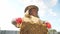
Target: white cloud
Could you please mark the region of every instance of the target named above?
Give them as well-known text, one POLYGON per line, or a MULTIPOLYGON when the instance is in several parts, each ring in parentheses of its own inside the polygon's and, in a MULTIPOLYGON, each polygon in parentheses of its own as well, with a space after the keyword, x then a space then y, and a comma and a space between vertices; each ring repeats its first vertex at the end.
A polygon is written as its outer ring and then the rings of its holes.
POLYGON ((54 10, 50 9, 48 11, 50 15, 55 16, 56 16, 58 15, 54 12, 52 11, 54 10))
POLYGON ((54 12, 52 8, 53 7, 57 4, 58 0, 44 0, 45 3, 43 3, 47 6, 45 10, 47 9, 48 14, 53 16, 57 16, 57 13, 54 12))
POLYGON ((44 0, 44 1, 47 6, 47 7, 51 8, 57 4, 58 0, 44 0))
POLYGON ((52 6, 55 6, 57 4, 58 0, 51 0, 51 2, 50 2, 52 6))

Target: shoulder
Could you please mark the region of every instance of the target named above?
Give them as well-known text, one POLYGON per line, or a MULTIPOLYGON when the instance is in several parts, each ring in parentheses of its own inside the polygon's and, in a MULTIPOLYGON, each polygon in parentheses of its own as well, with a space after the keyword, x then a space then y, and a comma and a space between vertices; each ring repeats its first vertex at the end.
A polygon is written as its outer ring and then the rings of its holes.
POLYGON ((25 16, 23 18, 23 22, 31 22, 30 18, 25 16))

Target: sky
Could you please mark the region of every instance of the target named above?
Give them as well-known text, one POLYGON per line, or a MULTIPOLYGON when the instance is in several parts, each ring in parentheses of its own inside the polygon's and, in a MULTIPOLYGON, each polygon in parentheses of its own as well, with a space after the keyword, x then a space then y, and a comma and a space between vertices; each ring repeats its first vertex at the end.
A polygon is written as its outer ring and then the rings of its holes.
POLYGON ((39 12, 38 13, 40 14, 38 14, 41 20, 46 21, 48 21, 52 26, 51 30, 52 29, 56 29, 54 30, 60 31, 60 0, 0 0, 0 29, 3 30, 19 30, 19 28, 16 28, 13 24, 12 26, 12 22, 11 24, 12 20, 16 19, 14 18, 23 17, 24 15, 24 11, 25 7, 31 5, 35 5, 39 7, 39 12))

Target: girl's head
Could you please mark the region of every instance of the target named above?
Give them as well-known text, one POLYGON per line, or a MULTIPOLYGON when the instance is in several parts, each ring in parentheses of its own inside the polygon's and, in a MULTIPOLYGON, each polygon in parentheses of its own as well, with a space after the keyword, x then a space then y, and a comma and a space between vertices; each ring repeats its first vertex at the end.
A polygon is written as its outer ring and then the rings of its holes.
POLYGON ((32 15, 38 17, 38 7, 34 5, 29 5, 31 6, 27 6, 25 9, 25 13, 28 9, 29 11, 29 15, 32 15))

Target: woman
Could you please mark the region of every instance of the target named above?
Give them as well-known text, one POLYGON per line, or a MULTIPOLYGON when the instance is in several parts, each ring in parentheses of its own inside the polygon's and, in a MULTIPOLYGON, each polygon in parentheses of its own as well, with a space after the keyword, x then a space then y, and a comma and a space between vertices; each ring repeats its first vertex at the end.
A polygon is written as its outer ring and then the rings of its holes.
POLYGON ((48 30, 45 24, 43 24, 43 21, 39 19, 38 13, 38 9, 39 10, 37 6, 33 5, 29 5, 31 6, 27 6, 25 9, 25 13, 24 11, 25 15, 22 19, 22 23, 18 24, 16 24, 16 21, 13 21, 12 24, 13 24, 17 27, 20 28, 20 34, 47 34, 48 32, 48 30))

